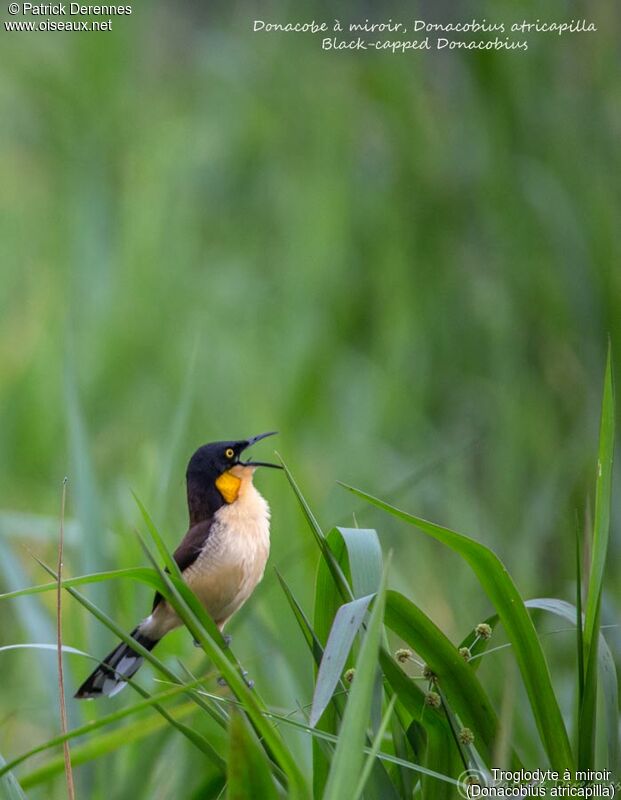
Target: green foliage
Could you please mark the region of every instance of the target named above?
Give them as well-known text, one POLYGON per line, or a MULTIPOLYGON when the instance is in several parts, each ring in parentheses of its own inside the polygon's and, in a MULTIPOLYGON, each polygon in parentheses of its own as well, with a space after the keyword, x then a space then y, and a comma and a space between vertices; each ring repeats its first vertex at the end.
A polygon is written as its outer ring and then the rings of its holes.
POLYGON ((258 797, 268 800, 275 800, 278 796, 265 753, 240 713, 231 713, 229 727, 229 743, 227 793, 228 800, 252 800, 258 797))
MULTIPOLYGON (((601 417, 595 500, 595 512, 590 573, 588 585, 582 641, 583 647, 584 683, 580 694, 581 698, 578 752, 578 762, 581 769, 588 769, 594 760, 597 705, 599 631, 604 573, 608 552, 615 422, 614 417, 614 400, 611 355, 609 348, 605 377, 601 417)), ((615 743, 619 737, 616 728, 612 733, 615 743)))
MULTIPOLYGON (((521 667, 526 696, 551 765, 574 767, 564 727, 557 728, 554 740, 551 723, 562 724, 541 639, 529 614, 541 610, 584 627, 586 680, 575 734, 582 769, 594 769, 600 761, 593 740, 600 727, 607 744, 604 764, 615 770, 618 756, 618 693, 615 660, 601 630, 594 649, 588 609, 601 604, 608 517, 603 505, 611 502, 612 433, 614 426, 609 360, 605 381, 600 452, 593 555, 587 599, 587 613, 582 621, 575 606, 555 597, 524 600, 494 551, 471 539, 416 517, 353 488, 355 494, 413 525, 456 551, 469 563, 496 611, 459 644, 454 644, 417 604, 396 590, 385 590, 390 561, 383 568, 378 536, 373 529, 335 528, 325 537, 289 469, 285 470, 319 552, 313 625, 283 576, 279 575, 284 597, 301 632, 309 660, 315 665, 316 679, 310 719, 297 720, 270 707, 244 680, 239 662, 190 590, 178 576, 168 548, 142 503, 138 503, 149 535, 170 572, 163 570, 144 539, 139 540, 152 567, 118 570, 63 580, 64 589, 97 620, 126 642, 131 640, 117 622, 75 588, 90 584, 104 585, 122 578, 135 584, 146 583, 163 594, 229 687, 222 695, 205 690, 209 677, 196 678, 185 666, 183 678, 132 639, 132 644, 171 686, 152 695, 132 679, 128 683, 144 699, 51 738, 0 765, 0 785, 8 800, 24 797, 14 772, 39 754, 80 737, 72 752, 74 768, 99 762, 130 747, 175 730, 203 758, 201 789, 214 798, 225 789, 227 797, 339 798, 346 795, 369 800, 408 797, 419 787, 423 800, 448 800, 463 769, 492 769, 500 738, 500 723, 481 674, 481 662, 498 654, 487 641, 503 627, 509 637, 510 656, 521 667), (313 747, 313 774, 299 764, 285 727, 298 731, 313 747), (415 655, 425 663, 420 678, 427 682, 426 693, 403 665, 414 663, 415 655), (597 672, 600 676, 605 721, 598 720, 596 704, 588 705, 589 696, 597 697, 597 672), (393 656, 386 650, 388 630, 409 646, 393 656), (588 667, 596 652, 596 674, 588 667)), ((63 757, 56 755, 20 774, 22 787, 47 787, 63 770, 63 757)), ((54 589, 53 583, 5 593, 0 598, 5 604, 54 589)), ((509 743, 511 766, 520 767, 523 743, 517 735, 509 743)), ((0 653, 22 648, 45 651, 54 645, 25 643, 0 647, 0 653)), ((66 655, 87 655, 65 644, 66 655)), ((54 579, 55 571, 39 562, 54 579)))
POLYGON ((369 725, 375 677, 384 616, 386 577, 385 573, 377 593, 359 656, 356 661, 355 674, 339 733, 339 738, 330 769, 323 797, 327 800, 338 800, 347 795, 353 786, 357 787, 364 760, 363 747, 369 725))
POLYGON ((550 676, 541 645, 523 601, 505 567, 490 549, 460 534, 404 512, 371 496, 352 488, 353 492, 398 517, 405 520, 460 553, 473 569, 490 599, 497 609, 512 642, 542 738, 551 761, 559 771, 571 768, 573 761, 565 728, 553 690, 550 676))
POLYGON ((355 637, 365 618, 368 607, 373 597, 369 595, 342 605, 336 613, 319 669, 316 682, 309 722, 313 727, 318 722, 345 670, 345 666, 355 637))
MULTIPOLYGON (((90 761, 103 758, 106 754, 129 747, 130 743, 147 741, 159 732, 170 733, 175 726, 164 716, 136 720, 94 736, 93 732, 98 726, 105 727, 111 724, 110 718, 105 717, 97 721, 97 725, 89 725, 88 730, 80 732, 90 734, 84 743, 73 747, 71 751, 72 766, 76 767, 90 761)), ((64 755, 53 757, 28 773, 22 783, 25 789, 41 784, 49 786, 51 778, 64 772, 64 755)), ((197 709, 193 702, 177 705, 170 714, 171 719, 178 721, 195 713, 197 709)), ((115 720, 135 714, 139 709, 133 706, 128 709, 126 714, 115 715, 115 720)), ((155 705, 154 698, 151 698, 144 703, 135 705, 145 708, 155 705)), ((165 696, 172 697, 180 693, 181 689, 173 689, 165 696)), ((70 738, 76 738, 76 731, 72 731, 70 738)), ((58 744, 60 740, 57 740, 54 745, 58 744)), ((163 699, 160 694, 159 699, 163 699)))
POLYGON ((431 621, 412 603, 397 592, 390 592, 387 601, 386 625, 413 649, 422 658, 451 700, 451 704, 460 715, 464 724, 475 731, 479 749, 486 762, 490 762, 494 743, 497 735, 498 723, 490 702, 484 690, 472 669, 459 654, 458 650, 431 621))

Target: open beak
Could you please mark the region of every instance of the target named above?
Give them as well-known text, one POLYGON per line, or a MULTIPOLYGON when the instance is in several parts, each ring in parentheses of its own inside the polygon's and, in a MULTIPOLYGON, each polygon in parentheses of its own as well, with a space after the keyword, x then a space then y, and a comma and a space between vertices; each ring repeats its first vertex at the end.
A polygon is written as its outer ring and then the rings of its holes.
MULTIPOLYGON (((243 466, 266 467, 282 469, 281 465, 260 461, 250 461, 244 462, 240 460, 238 463, 243 466)), ((260 434, 247 440, 247 441, 243 448, 245 450, 264 438, 275 435, 276 435, 277 431, 260 434)))

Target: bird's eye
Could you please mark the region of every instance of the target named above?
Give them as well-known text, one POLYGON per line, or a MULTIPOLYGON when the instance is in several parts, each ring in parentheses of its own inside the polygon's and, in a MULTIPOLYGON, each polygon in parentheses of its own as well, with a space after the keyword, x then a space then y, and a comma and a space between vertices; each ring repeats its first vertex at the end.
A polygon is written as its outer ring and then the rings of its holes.
POLYGON ((233 458, 234 454, 234 450, 231 448, 227 448, 225 451, 225 456, 229 459, 233 458))

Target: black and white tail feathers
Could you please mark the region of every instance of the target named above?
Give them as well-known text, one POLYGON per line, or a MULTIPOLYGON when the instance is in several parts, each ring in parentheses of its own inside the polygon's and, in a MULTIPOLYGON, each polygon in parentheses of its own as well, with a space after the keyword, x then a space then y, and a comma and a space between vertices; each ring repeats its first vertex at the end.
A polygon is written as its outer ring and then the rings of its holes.
MULTIPOLYGON (((113 697, 127 685, 126 679, 132 677, 140 667, 144 659, 126 643, 122 642, 109 654, 80 687, 75 695, 75 699, 91 699, 103 696, 113 697)), ((159 640, 151 638, 140 632, 140 625, 129 634, 147 650, 152 650, 159 640)))

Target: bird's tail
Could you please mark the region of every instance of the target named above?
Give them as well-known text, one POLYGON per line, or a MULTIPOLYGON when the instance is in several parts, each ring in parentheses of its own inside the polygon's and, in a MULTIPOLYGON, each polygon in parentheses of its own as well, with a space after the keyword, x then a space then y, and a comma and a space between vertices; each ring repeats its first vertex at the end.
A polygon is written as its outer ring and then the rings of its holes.
MULTIPOLYGON (((75 695, 75 699, 91 699, 103 696, 113 697, 127 685, 127 679, 132 677, 136 673, 143 661, 143 657, 127 644, 122 642, 107 656, 79 688, 75 695)), ((130 633, 131 637, 148 650, 153 649, 159 640, 151 638, 140 632, 140 625, 130 633)))

